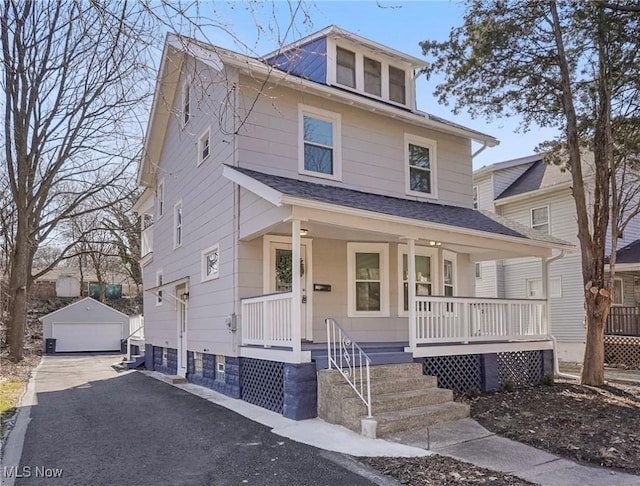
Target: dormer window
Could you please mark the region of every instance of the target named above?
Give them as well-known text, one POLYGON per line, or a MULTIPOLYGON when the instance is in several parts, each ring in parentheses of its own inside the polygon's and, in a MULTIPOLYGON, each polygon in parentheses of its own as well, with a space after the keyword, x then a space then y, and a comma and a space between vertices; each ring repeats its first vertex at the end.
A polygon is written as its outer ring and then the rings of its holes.
POLYGON ((381 81, 382 77, 381 63, 368 57, 364 57, 364 86, 365 92, 378 96, 382 96, 381 89, 382 85, 381 81))
POLYGON ((355 64, 355 53, 339 47, 337 49, 337 69, 336 73, 337 77, 337 83, 354 88, 356 87, 355 64))
POLYGON ((399 69, 389 65, 389 99, 398 103, 405 104, 406 102, 406 92, 405 71, 399 69))
POLYGON ((410 65, 401 60, 397 60, 391 56, 354 45, 344 41, 346 45, 334 45, 328 52, 334 52, 333 63, 329 63, 328 76, 328 82, 335 85, 364 94, 372 98, 404 106, 411 105, 412 91, 408 76, 410 65))

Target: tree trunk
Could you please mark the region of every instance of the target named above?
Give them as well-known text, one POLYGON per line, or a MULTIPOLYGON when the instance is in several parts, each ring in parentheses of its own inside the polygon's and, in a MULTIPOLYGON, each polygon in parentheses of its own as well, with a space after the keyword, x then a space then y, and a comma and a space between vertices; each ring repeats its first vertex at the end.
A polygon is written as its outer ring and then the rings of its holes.
POLYGON ((11 361, 18 362, 22 360, 24 355, 24 344, 26 321, 27 292, 30 284, 30 268, 29 261, 30 255, 28 233, 23 226, 19 224, 16 233, 16 241, 10 274, 8 294, 8 323, 9 327, 7 335, 9 347, 9 357, 11 361))
POLYGON ((598 386, 604 384, 604 325, 606 321, 608 313, 608 304, 602 296, 598 295, 594 297, 593 294, 586 298, 587 305, 586 312, 586 339, 585 352, 581 380, 582 384, 598 386))

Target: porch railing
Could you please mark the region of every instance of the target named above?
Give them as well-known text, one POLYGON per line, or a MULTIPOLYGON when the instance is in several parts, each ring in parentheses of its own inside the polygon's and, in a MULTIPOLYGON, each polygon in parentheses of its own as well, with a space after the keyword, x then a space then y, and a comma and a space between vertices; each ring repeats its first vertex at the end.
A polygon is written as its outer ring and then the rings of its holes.
POLYGON ((372 418, 371 403, 370 368, 371 360, 358 344, 354 342, 344 329, 343 329, 334 318, 327 318, 325 321, 327 329, 328 369, 334 368, 339 371, 365 405, 367 409, 367 417, 372 418))
POLYGON ((548 328, 546 314, 546 301, 538 300, 487 299, 450 297, 421 296, 415 298, 416 305, 414 331, 416 345, 425 344, 462 342, 505 341, 540 339, 547 338, 548 328))
POLYGON ((640 336, 640 307, 632 306, 611 306, 606 324, 604 334, 606 335, 640 336))
POLYGON ((129 334, 126 339, 137 339, 144 340, 144 315, 138 315, 136 316, 131 316, 129 319, 129 334))
POLYGON ((278 293, 250 298, 242 299, 242 314, 243 324, 242 343, 248 345, 259 345, 265 347, 293 347, 292 316, 291 308, 292 304, 292 292, 278 293))

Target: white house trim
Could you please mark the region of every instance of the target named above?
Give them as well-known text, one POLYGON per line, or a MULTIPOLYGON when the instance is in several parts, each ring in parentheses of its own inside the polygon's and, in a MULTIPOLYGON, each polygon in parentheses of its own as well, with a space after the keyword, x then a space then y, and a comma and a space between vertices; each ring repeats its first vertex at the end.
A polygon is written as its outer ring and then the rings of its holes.
POLYGON ((249 176, 235 170, 231 166, 223 166, 223 171, 222 175, 226 178, 274 205, 279 207, 283 205, 282 198, 283 198, 283 194, 249 176))
POLYGON ((68 307, 80 305, 81 303, 86 301, 91 303, 93 305, 98 305, 108 309, 119 314, 128 319, 130 317, 125 314, 103 303, 96 300, 91 297, 86 297, 82 299, 75 302, 64 307, 39 318, 37 319, 41 321, 44 319, 42 318, 53 316, 63 311, 68 310, 68 307))
MULTIPOLYGON (((404 138, 404 160, 405 182, 405 190, 406 194, 420 198, 436 200, 438 198, 437 177, 437 142, 433 140, 411 134, 405 133, 404 138), (410 155, 409 144, 429 149, 429 169, 431 191, 428 193, 412 190, 410 187, 410 155)), ((420 171, 425 169, 416 168, 420 171)))
POLYGON ((341 114, 312 106, 299 103, 298 106, 298 172, 305 175, 315 177, 339 181, 342 181, 342 145, 341 140, 342 136, 341 123, 341 114), (332 151, 332 172, 331 174, 305 169, 305 152, 304 147, 305 143, 304 132, 304 118, 305 114, 320 120, 332 123, 332 136, 333 140, 332 151))
MULTIPOLYGON (((439 288, 439 277, 440 269, 437 249, 433 247, 422 246, 414 245, 415 251, 415 256, 423 256, 430 257, 431 261, 431 281, 432 295, 437 295, 439 288)), ((405 244, 399 244, 397 252, 398 267, 398 316, 405 317, 409 315, 409 312, 404 310, 404 286, 403 263, 403 258, 406 254, 409 258, 409 246, 405 244)), ((409 270, 409 260, 407 266, 409 270)), ((408 277, 407 282, 411 281, 408 277)))
POLYGON ((386 243, 369 243, 347 242, 347 279, 348 313, 348 317, 389 317, 389 245, 386 243), (379 253, 379 280, 370 280, 380 282, 380 311, 358 311, 356 308, 356 295, 355 286, 357 281, 355 271, 356 259, 355 257, 356 253, 379 253))

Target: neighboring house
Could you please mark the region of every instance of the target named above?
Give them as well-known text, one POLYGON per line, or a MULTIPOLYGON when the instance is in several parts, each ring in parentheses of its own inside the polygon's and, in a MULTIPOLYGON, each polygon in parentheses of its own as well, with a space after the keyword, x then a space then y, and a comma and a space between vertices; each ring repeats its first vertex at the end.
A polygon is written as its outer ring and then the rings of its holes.
MULTIPOLYGON (((577 236, 578 230, 575 206, 571 191, 571 174, 557 166, 546 164, 540 154, 498 163, 474 171, 474 204, 479 208, 495 212, 500 215, 579 246, 577 236)), ((550 265, 548 277, 548 297, 551 313, 551 333, 557 340, 558 359, 582 363, 584 353, 585 333, 584 297, 581 256, 580 252, 562 255, 550 265)), ((532 258, 511 258, 476 264, 476 295, 480 297, 509 298, 538 298, 544 295, 542 272, 539 264, 532 258)), ((621 236, 618 247, 619 254, 613 290, 612 314, 617 314, 616 307, 634 306, 640 302, 640 254, 632 249, 640 245, 634 243, 640 236, 640 221, 633 220, 621 236)), ((592 198, 593 186, 590 166, 585 162, 584 169, 588 204, 592 198)), ((605 251, 610 252, 610 240, 605 251)))
POLYGON ((317 415, 317 404, 329 396, 316 372, 335 357, 345 367, 360 356, 354 343, 360 343, 374 364, 419 362, 427 374, 437 374, 441 387, 491 389, 514 377, 539 380, 553 344, 547 335, 545 300, 500 302, 466 297, 475 295, 474 263, 504 255, 534 257, 541 268, 554 249, 572 251, 570 243, 472 208, 472 141, 494 147, 495 138, 417 110, 415 102, 415 76, 425 62, 332 26, 259 59, 170 35, 165 46, 138 181, 146 190, 135 207, 143 218, 143 269, 147 366, 300 419, 317 415))

